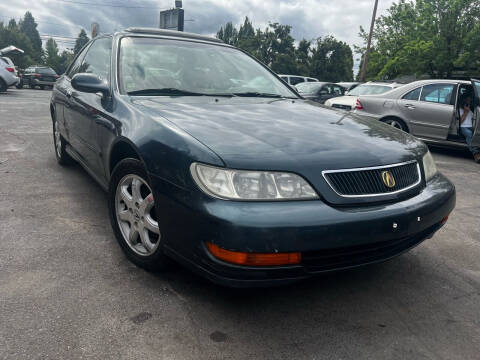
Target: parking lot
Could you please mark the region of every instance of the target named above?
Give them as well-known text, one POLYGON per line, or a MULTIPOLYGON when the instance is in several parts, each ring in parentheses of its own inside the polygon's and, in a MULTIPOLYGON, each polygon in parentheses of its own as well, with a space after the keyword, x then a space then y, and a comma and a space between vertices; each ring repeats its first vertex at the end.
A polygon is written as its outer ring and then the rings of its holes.
POLYGON ((9 89, 7 93, 0 94, 0 302, 0 359, 341 359, 478 359, 480 352, 480 166, 474 163, 467 152, 432 149, 439 170, 449 177, 457 187, 457 205, 446 226, 432 238, 406 254, 386 263, 323 276, 286 287, 243 290, 227 289, 211 284, 177 265, 162 273, 149 273, 136 267, 125 258, 113 235, 108 218, 106 196, 99 186, 78 166, 62 168, 55 161, 49 106, 50 91, 9 89))

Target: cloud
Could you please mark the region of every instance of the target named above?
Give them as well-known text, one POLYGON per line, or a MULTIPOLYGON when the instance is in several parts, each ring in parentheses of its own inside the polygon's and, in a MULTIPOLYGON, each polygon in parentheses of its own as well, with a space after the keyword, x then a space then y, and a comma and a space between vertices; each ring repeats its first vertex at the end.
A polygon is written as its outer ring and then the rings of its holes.
MULTIPOLYGON (((350 45, 361 44, 358 34, 359 26, 369 27, 373 5, 373 0, 212 0, 184 0, 185 18, 190 21, 185 22, 185 31, 214 35, 221 26, 230 21, 238 25, 242 23, 245 16, 249 16, 255 27, 263 28, 270 22, 292 25, 292 34, 298 42, 302 38, 310 39, 332 35, 350 45)), ((75 37, 82 27, 89 33, 92 21, 99 23, 101 32, 111 32, 131 26, 142 26, 157 27, 159 23, 159 10, 173 7, 174 0, 155 1, 151 0, 65 0, 70 2, 59 0, 15 0, 0 4, 1 21, 8 21, 9 17, 21 18, 26 11, 31 11, 38 22, 39 33, 75 37), (138 6, 138 8, 125 8, 117 6, 138 6), (141 7, 159 7, 157 9, 141 7), (109 6, 93 6, 95 5, 111 5, 109 6), (94 5, 84 5, 89 2, 94 5)), ((383 14, 393 1, 383 0, 379 8, 378 15, 383 14)), ((64 47, 71 44, 71 39, 64 39, 59 46, 64 47)))

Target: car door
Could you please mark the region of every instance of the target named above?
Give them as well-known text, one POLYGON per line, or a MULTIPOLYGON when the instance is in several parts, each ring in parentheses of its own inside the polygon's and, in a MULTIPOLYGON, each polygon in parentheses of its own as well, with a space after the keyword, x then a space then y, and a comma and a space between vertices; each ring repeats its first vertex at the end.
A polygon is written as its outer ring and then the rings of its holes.
MULTIPOLYGON (((101 94, 86 93, 73 89, 69 81, 66 87, 67 104, 64 110, 65 121, 69 129, 71 145, 74 147, 84 164, 98 176, 104 177, 104 170, 100 156, 101 152, 97 139, 97 120, 101 115, 104 110, 102 102, 103 98, 101 94)), ((105 37, 94 40, 87 50, 79 68, 77 73, 89 73, 97 75, 110 83, 111 49, 112 41, 111 37, 105 37)))
POLYGON ((472 138, 472 145, 475 146, 480 146, 480 91, 480 80, 475 79, 471 79, 474 90, 475 97, 474 102, 475 109, 474 114, 474 134, 472 138))
POLYGON ((408 123, 411 133, 416 136, 442 140, 446 140, 448 135, 451 124, 454 119, 454 113, 455 93, 456 85, 452 83, 433 83, 424 85, 420 91, 419 97, 417 101, 414 98, 418 89, 413 90, 398 101, 399 108, 403 115, 405 121, 408 123))

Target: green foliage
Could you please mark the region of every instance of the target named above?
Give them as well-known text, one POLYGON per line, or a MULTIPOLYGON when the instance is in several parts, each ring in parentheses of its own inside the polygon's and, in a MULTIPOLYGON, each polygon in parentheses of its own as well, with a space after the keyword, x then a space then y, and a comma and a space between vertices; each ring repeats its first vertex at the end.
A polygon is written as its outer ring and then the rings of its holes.
POLYGON ((57 71, 60 63, 60 57, 58 53, 58 47, 56 41, 51 38, 49 38, 46 43, 45 56, 45 64, 50 67, 57 71))
POLYGON ((74 53, 75 55, 79 53, 82 48, 87 44, 90 39, 88 37, 84 29, 81 29, 81 30, 76 40, 74 48, 74 53))
POLYGON ((23 20, 19 24, 19 29, 30 41, 34 52, 30 54, 31 58, 35 61, 40 62, 42 58, 43 54, 42 43, 39 32, 38 33, 37 26, 38 26, 34 19, 32 14, 28 10, 24 16, 23 20))
MULTIPOLYGON (((391 79, 403 75, 421 75, 426 74, 431 77, 444 78, 452 77, 454 71, 462 71, 473 74, 480 72, 479 60, 480 50, 480 2, 476 0, 400 0, 390 7, 387 15, 381 16, 377 21, 372 38, 372 48, 367 69, 367 79, 391 79)), ((367 35, 363 28, 360 28, 360 35, 366 44, 367 35)), ((356 47, 356 52, 363 55, 366 47, 356 47)))
POLYGON ((11 58, 15 65, 21 68, 25 68, 34 63, 35 63, 37 58, 31 42, 29 38, 25 34, 21 32, 19 27, 13 18, 6 27, 1 21, 0 24, 0 49, 6 47, 10 45, 14 45, 26 52, 22 55, 16 55, 8 54, 7 56, 11 58))
POLYGON ((265 29, 255 29, 247 16, 244 22, 237 30, 230 21, 217 32, 217 38, 221 39, 226 43, 240 48, 260 60, 278 74, 295 74, 306 76, 316 77, 324 81, 349 81, 353 79, 352 69, 353 65, 353 56, 352 51, 346 43, 339 41, 332 37, 328 37, 324 39, 318 38, 312 47, 312 41, 302 39, 296 48, 294 39, 291 35, 291 26, 277 23, 269 23, 265 29))

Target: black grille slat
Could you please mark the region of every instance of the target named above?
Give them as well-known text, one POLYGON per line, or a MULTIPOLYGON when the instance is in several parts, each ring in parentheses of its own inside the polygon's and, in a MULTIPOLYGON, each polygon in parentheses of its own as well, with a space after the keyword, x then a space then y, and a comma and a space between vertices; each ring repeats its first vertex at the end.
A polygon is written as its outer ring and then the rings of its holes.
POLYGON ((410 187, 418 182, 420 175, 418 169, 417 162, 413 162, 396 166, 373 169, 358 170, 350 171, 346 170, 341 172, 326 172, 325 176, 329 183, 337 193, 341 195, 354 196, 384 194, 400 191, 410 187), (389 171, 395 179, 395 186, 390 188, 383 183, 382 176, 382 171, 389 171))

